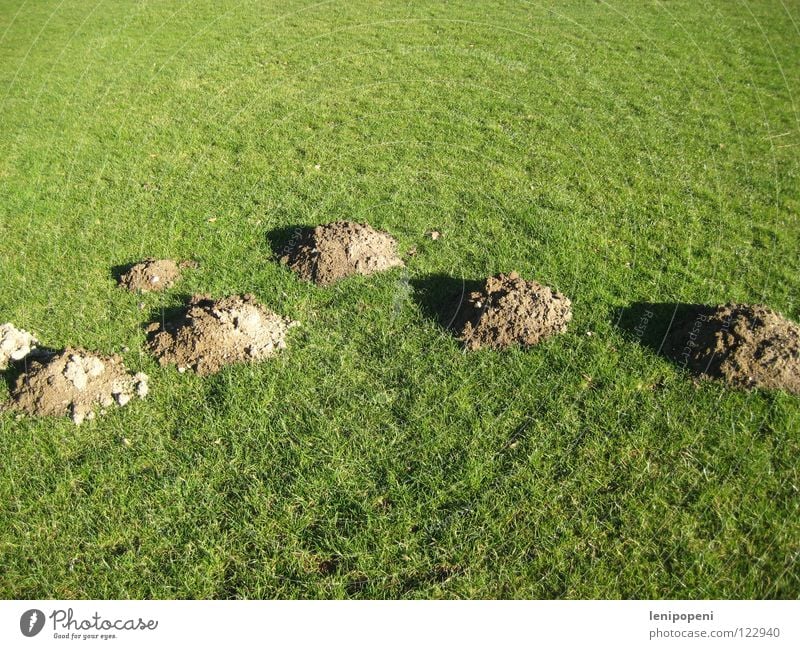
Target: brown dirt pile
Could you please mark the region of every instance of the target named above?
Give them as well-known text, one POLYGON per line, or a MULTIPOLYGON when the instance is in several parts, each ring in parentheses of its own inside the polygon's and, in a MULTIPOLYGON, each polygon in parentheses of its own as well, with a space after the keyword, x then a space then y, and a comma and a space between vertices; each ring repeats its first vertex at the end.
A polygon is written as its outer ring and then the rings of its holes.
POLYGON ((370 226, 346 221, 341 221, 319 226, 301 236, 279 260, 287 265, 305 279, 324 286, 354 274, 367 275, 394 267, 403 266, 403 262, 397 255, 397 242, 389 234, 376 230, 370 226))
POLYGON ((142 373, 133 375, 128 372, 119 356, 105 356, 72 348, 68 348, 44 359, 31 361, 24 373, 19 376, 11 393, 10 408, 38 416, 70 416, 74 423, 79 425, 86 419, 93 419, 98 405, 103 415, 104 409, 115 405, 124 406, 134 397, 144 398, 148 392, 148 376, 142 373))
POLYGON ((178 263, 170 259, 160 259, 148 258, 134 265, 121 275, 119 279, 119 285, 133 292, 154 292, 166 290, 172 286, 180 277, 182 269, 189 268, 194 268, 198 265, 190 260, 178 263))
POLYGON ((23 330, 18 329, 11 323, 0 325, 0 370, 5 370, 11 362, 19 361, 28 356, 38 343, 37 339, 31 334, 23 330))
POLYGON ((509 275, 501 274, 487 279, 484 290, 470 293, 467 297, 457 324, 458 337, 469 351, 481 348, 503 349, 513 345, 532 346, 551 336, 565 331, 572 316, 570 300, 563 295, 534 281, 526 281, 513 271, 509 275))
POLYGON ((288 318, 277 315, 259 304, 253 295, 231 296, 215 300, 206 295, 194 295, 186 308, 175 320, 165 324, 155 323, 148 327, 150 338, 148 344, 150 349, 158 359, 161 365, 176 364, 180 372, 191 369, 200 375, 209 375, 217 372, 228 364, 257 361, 268 357, 286 348, 286 336, 289 328, 297 324, 288 318))
POLYGON ((671 329, 664 346, 665 354, 679 364, 702 376, 720 379, 735 387, 781 389, 794 394, 800 394, 800 326, 762 305, 727 304, 719 307, 696 306, 671 329))

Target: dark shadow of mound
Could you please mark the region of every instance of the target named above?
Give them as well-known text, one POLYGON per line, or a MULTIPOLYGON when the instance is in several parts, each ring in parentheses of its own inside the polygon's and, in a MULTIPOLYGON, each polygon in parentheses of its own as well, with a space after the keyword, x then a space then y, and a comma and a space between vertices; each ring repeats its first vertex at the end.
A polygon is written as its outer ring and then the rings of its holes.
POLYGON ((185 293, 175 296, 179 303, 168 306, 160 306, 150 311, 146 320, 141 326, 148 334, 148 340, 155 335, 156 331, 154 325, 160 325, 160 330, 172 330, 181 324, 184 320, 192 295, 185 293))
POLYGON ((276 259, 279 259, 290 252, 299 242, 307 238, 314 228, 306 225, 290 225, 270 230, 266 235, 267 241, 276 259))
POLYGON ((115 282, 118 284, 121 282, 122 276, 129 272, 134 266, 141 262, 141 260, 133 262, 112 266, 111 270, 111 274, 115 282))
POLYGON ((480 290, 485 282, 478 280, 468 280, 443 274, 432 274, 421 278, 411 280, 414 299, 419 305, 424 316, 434 321, 445 330, 460 331, 467 317, 467 312, 472 310, 467 307, 467 297, 471 292, 480 290))
POLYGON ((687 348, 699 334, 702 326, 717 308, 709 305, 672 302, 661 303, 635 302, 615 312, 617 326, 628 340, 641 344, 684 368, 692 369, 687 362, 687 348))

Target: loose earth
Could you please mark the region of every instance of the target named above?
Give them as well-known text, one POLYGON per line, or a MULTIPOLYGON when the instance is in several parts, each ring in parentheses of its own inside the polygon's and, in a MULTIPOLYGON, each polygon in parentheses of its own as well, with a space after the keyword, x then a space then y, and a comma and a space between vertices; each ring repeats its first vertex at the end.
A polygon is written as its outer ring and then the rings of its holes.
POLYGON ((85 419, 93 419, 96 415, 95 408, 100 406, 102 415, 111 406, 124 406, 135 397, 144 398, 148 393, 148 376, 142 373, 129 374, 119 356, 106 356, 73 348, 68 348, 40 360, 31 361, 24 372, 19 376, 11 393, 10 408, 36 416, 70 416, 73 422, 79 426, 85 419))
POLYGON ((190 369, 201 375, 214 374, 229 364, 258 361, 268 357, 286 348, 286 336, 290 328, 298 324, 290 319, 274 313, 257 302, 254 295, 230 296, 215 300, 207 295, 196 295, 191 298, 187 307, 175 319, 164 324, 154 323, 148 327, 149 338, 148 345, 162 366, 174 363, 181 372, 190 369))
POLYGON ((18 329, 11 323, 0 325, 0 370, 5 370, 9 365, 9 363, 19 361, 28 356, 38 343, 35 336, 23 330, 18 329))
POLYGON ((376 230, 368 225, 345 221, 340 221, 319 226, 305 232, 294 242, 280 259, 281 263, 286 264, 302 278, 320 285, 327 285, 354 274, 368 275, 395 267, 404 266, 403 261, 397 256, 397 242, 390 234, 376 230))
POLYGON ((170 259, 160 259, 148 258, 132 266, 119 277, 119 285, 130 291, 142 293, 163 291, 171 287, 180 277, 182 269, 196 267, 197 263, 190 261, 176 262, 170 259))
POLYGON ((571 301, 560 293, 535 281, 528 281, 520 277, 515 271, 507 275, 501 274, 487 279, 483 290, 469 293, 461 309, 455 326, 458 338, 469 351, 481 348, 504 349, 514 345, 530 347, 556 334, 564 332, 572 316, 571 301))
POLYGON ((765 306, 730 303, 717 307, 694 306, 674 324, 665 341, 664 353, 674 361, 698 375, 721 380, 734 387, 780 389, 795 394, 800 394, 800 326, 765 306))

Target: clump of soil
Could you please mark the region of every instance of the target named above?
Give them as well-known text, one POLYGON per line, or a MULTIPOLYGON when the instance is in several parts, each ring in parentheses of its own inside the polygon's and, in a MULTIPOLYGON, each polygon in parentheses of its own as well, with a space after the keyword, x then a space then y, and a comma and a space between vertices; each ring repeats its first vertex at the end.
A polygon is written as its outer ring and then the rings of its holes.
POLYGON ((134 292, 154 292, 166 290, 172 286, 180 277, 182 269, 197 267, 196 263, 192 261, 185 261, 178 263, 170 259, 160 259, 148 258, 131 267, 119 277, 119 284, 128 290, 134 292))
POLYGON ((129 374, 119 356, 104 356, 78 349, 68 348, 44 359, 32 361, 18 378, 11 392, 10 408, 38 416, 70 416, 74 423, 79 425, 86 419, 94 419, 96 407, 107 408, 113 405, 124 406, 134 397, 144 398, 148 392, 148 376, 142 373, 129 374))
POLYGON ((551 336, 565 331, 568 323, 572 318, 571 301, 562 294, 534 281, 526 281, 514 272, 507 275, 501 274, 488 278, 483 291, 469 292, 455 328, 459 333, 458 338, 469 351, 482 348, 503 349, 516 344, 525 347, 534 345, 551 336))
POLYGON ((258 303, 253 295, 240 296, 230 296, 215 300, 206 295, 194 295, 186 308, 175 320, 164 324, 154 323, 148 327, 150 349, 157 357, 161 365, 176 364, 180 372, 191 369, 201 376, 215 373, 228 364, 257 361, 270 356, 287 347, 285 339, 290 327, 299 323, 273 313, 258 303))
POLYGON ((37 339, 31 334, 23 330, 18 329, 11 323, 0 325, 0 370, 5 370, 8 366, 10 362, 21 360, 30 354, 38 343, 37 339))
POLYGON ((695 306, 673 326, 665 341, 664 353, 680 365, 701 376, 720 379, 735 387, 781 389, 794 394, 800 394, 800 326, 762 305, 748 305, 733 303, 715 307, 695 306))
POLYGON ((303 278, 321 285, 327 285, 354 274, 368 275, 394 267, 403 266, 403 261, 397 256, 397 241, 387 233, 376 230, 368 225, 345 221, 340 221, 318 226, 302 235, 279 260, 286 264, 303 278))

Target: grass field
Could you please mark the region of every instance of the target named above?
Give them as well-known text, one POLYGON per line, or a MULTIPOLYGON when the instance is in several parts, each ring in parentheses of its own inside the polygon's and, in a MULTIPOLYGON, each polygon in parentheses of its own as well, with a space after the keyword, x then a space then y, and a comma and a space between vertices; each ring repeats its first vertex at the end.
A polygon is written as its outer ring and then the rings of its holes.
POLYGON ((0 413, 0 595, 6 598, 257 598, 290 597, 427 598, 794 598, 800 595, 800 399, 779 392, 744 392, 694 380, 647 345, 664 322, 645 317, 641 304, 763 302, 797 321, 800 271, 800 5, 794 0, 661 0, 417 2, 0 0, 0 319, 36 333, 44 344, 122 353, 128 366, 151 376, 151 396, 77 428, 68 419, 33 420, 0 413), (160 368, 143 348, 143 324, 195 293, 254 293, 264 304, 299 321, 287 353, 260 364, 232 367, 208 379, 160 368), (436 297, 444 288, 512 270, 557 288, 574 301, 570 331, 528 351, 464 353, 435 317, 436 297), (274 262, 274 249, 294 228, 345 218, 363 221, 396 235, 408 267, 319 289, 274 262), (117 289, 110 269, 148 256, 197 259, 201 265, 165 294, 134 295, 117 289))

